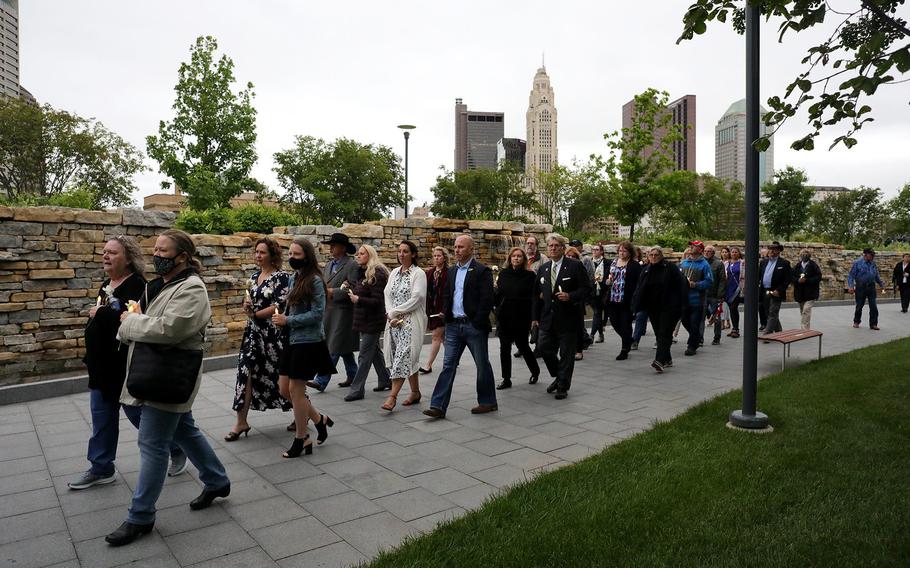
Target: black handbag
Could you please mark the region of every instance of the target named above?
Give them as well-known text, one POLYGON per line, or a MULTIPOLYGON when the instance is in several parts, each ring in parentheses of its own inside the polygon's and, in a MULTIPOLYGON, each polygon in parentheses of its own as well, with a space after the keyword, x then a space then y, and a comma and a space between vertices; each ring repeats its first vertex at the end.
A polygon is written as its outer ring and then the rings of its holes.
POLYGON ((203 350, 190 350, 141 342, 137 342, 134 346, 127 379, 127 391, 134 397, 140 400, 166 404, 182 404, 187 402, 195 389, 203 359, 203 350))

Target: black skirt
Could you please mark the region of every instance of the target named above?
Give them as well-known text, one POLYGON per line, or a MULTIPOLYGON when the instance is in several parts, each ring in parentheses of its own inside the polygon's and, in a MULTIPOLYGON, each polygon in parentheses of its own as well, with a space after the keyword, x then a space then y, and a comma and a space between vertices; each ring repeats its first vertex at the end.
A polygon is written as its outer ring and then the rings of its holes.
POLYGON ((317 375, 331 375, 337 373, 334 365, 325 340, 314 343, 291 344, 283 350, 279 365, 279 375, 286 375, 291 379, 310 380, 317 375))

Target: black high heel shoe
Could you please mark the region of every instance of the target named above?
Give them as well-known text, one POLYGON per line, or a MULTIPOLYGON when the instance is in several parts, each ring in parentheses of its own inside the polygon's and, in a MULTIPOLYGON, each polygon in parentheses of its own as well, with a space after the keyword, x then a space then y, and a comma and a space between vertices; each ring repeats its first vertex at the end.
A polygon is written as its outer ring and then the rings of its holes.
POLYGON ((291 448, 281 455, 285 458, 298 458, 302 453, 306 455, 311 455, 313 452, 313 442, 305 443, 309 438, 309 434, 302 438, 294 438, 291 448))
POLYGON ((232 442, 238 440, 244 434, 247 438, 251 428, 249 426, 237 432, 231 431, 223 438, 227 442, 232 442))
POLYGON ((334 421, 330 417, 320 414, 321 418, 320 422, 314 423, 317 433, 316 443, 320 445, 327 439, 328 435, 327 427, 331 427, 334 425, 334 421))

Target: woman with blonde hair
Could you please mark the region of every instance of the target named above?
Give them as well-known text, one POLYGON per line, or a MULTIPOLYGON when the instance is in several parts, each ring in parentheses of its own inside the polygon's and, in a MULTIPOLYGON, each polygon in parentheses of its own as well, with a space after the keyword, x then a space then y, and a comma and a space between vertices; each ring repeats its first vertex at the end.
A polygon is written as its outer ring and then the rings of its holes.
POLYGON ((449 265, 449 253, 444 247, 438 246, 433 248, 433 266, 426 269, 427 281, 427 303, 426 310, 428 317, 428 324, 427 329, 432 331, 432 340, 430 354, 426 366, 419 369, 419 374, 428 374, 432 372, 432 366, 443 343, 445 332, 445 307, 444 303, 447 286, 447 276, 449 265))
POLYGON ((346 290, 353 305, 353 330, 360 333, 358 370, 352 381, 349 394, 343 399, 348 402, 364 399, 364 387, 371 364, 376 371, 380 387, 390 384, 390 375, 385 363, 380 341, 380 336, 385 327, 385 307, 384 290, 388 280, 389 270, 379 259, 376 249, 369 245, 361 245, 354 257, 359 267, 355 279, 346 290))

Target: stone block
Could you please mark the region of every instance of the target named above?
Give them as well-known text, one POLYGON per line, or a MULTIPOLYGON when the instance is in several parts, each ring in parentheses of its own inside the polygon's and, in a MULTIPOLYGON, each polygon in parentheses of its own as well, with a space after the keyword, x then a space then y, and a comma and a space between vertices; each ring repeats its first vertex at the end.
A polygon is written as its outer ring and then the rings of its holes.
POLYGON ((45 293, 45 296, 49 298, 82 298, 94 296, 94 290, 53 290, 45 293))
POLYGON ((48 360, 56 361, 69 359, 77 357, 77 350, 74 348, 66 348, 68 349, 54 350, 47 350, 44 352, 43 359, 48 360))
POLYGON ((244 331, 246 326, 246 322, 230 322, 225 325, 228 332, 244 331))
MULTIPOLYGON (((33 261, 28 263, 28 269, 51 269, 60 267, 58 262, 54 261, 33 261)), ((63 268, 68 268, 67 266, 63 268)))
MULTIPOLYGON (((66 326, 85 325, 85 318, 81 317, 73 317, 69 318, 52 318, 39 321, 41 325, 46 327, 61 326, 66 326)), ((37 311, 34 318, 37 319, 37 311)))
POLYGON ((78 341, 75 339, 58 339, 60 340, 45 341, 42 346, 46 349, 67 349, 74 348, 78 346, 78 341))
POLYGON ((299 235, 314 235, 317 228, 313 225, 303 225, 299 226, 291 226, 281 227, 285 232, 281 232, 276 229, 275 232, 276 234, 299 235))
POLYGON ((74 278, 75 274, 74 269, 38 269, 38 270, 29 270, 29 278, 33 280, 67 279, 74 278))
POLYGON ((6 363, 14 361, 19 357, 19 353, 5 352, 0 352, 0 363, 6 363))
POLYGON ((30 334, 19 334, 17 335, 10 335, 3 338, 3 343, 7 346, 28 344, 29 343, 33 343, 35 340, 34 335, 30 334))
POLYGON ((95 248, 95 243, 85 242, 61 242, 58 246, 58 251, 63 254, 93 255, 95 248))
POLYGON ((196 249, 197 256, 202 257, 216 256, 216 251, 209 246, 197 246, 197 251, 196 249))
POLYGON ((73 230, 70 234, 70 240, 75 243, 92 243, 92 248, 87 252, 92 252, 94 249, 94 243, 99 243, 104 241, 104 235, 103 231, 82 229, 83 230, 73 230))
POLYGON ((0 234, 11 235, 34 236, 41 235, 45 227, 39 223, 11 221, 3 221, 0 225, 0 234))
POLYGON ((21 327, 22 331, 34 331, 40 328, 39 324, 35 322, 24 322, 26 323, 22 323, 20 327, 21 327))
POLYGON ((70 307, 70 298, 48 298, 43 301, 43 307, 47 309, 57 309, 70 307))
POLYGON ((13 219, 17 221, 31 221, 45 223, 70 223, 74 221, 75 209, 59 207, 20 207, 13 210, 13 219))
POLYGON ((123 216, 120 210, 106 211, 76 210, 74 217, 75 223, 102 225, 120 225, 123 220, 123 216))
POLYGON ((20 258, 24 260, 37 262, 48 261, 58 261, 63 260, 62 256, 57 252, 50 250, 29 252, 20 255, 20 258))
POLYGON ((206 256, 201 258, 202 265, 207 267, 212 266, 217 266, 223 264, 222 258, 218 256, 206 256))
POLYGON ((464 220, 441 218, 431 218, 431 227, 435 229, 445 229, 454 230, 463 229, 468 227, 468 222, 464 220))
POLYGON ((503 223, 503 230, 507 231, 516 232, 524 232, 526 226, 524 223, 507 221, 503 223))
POLYGON ((18 248, 22 246, 23 240, 22 236, 10 235, 5 235, 0 235, 0 248, 18 248))
POLYGON ((44 299, 44 293, 40 292, 20 292, 11 294, 10 301, 15 302, 22 302, 39 301, 44 299))
POLYGON ((13 210, 11 207, 5 206, 0 205, 0 219, 13 219, 13 210))
POLYGON ((253 245, 253 240, 247 237, 238 236, 234 235, 228 235, 221 238, 221 242, 222 246, 228 247, 232 247, 251 248, 253 245))
POLYGON ((57 339, 61 339, 65 336, 62 331, 44 331, 46 332, 35 333, 35 341, 40 342, 53 340, 57 339))
POLYGON ((404 219, 383 219, 379 221, 380 226, 385 227, 393 227, 397 228, 404 227, 404 219))
POLYGON ((344 224, 339 231, 353 238, 382 238, 384 235, 384 231, 382 227, 377 225, 355 224, 344 224))
POLYGON ((134 226, 158 228, 162 230, 167 229, 172 227, 176 218, 176 214, 168 211, 145 211, 137 209, 127 208, 118 210, 122 213, 122 224, 128 226, 134 226))
POLYGON ((27 307, 25 303, 14 302, 16 303, 6 303, 0 304, 0 313, 16 312, 17 311, 23 310, 27 307))
POLYGON ((325 237, 331 236, 333 233, 340 232, 339 228, 334 226, 326 225, 315 225, 315 234, 320 237, 324 236, 325 237))
POLYGON ((545 234, 553 231, 553 226, 550 224, 525 224, 525 232, 530 233, 545 234))
MULTIPOLYGON (((223 246, 222 235, 198 234, 191 235, 197 247, 201 246, 218 247, 223 246)), ((142 242, 142 246, 149 246, 146 241, 150 241, 150 245, 154 246, 155 239, 148 239, 142 242)))
POLYGON ((70 289, 86 289, 93 288, 94 286, 91 278, 72 278, 66 281, 66 287, 70 289))
POLYGON ((0 269, 5 270, 28 270, 28 263, 23 261, 19 261, 7 260, 0 257, 0 269))
POLYGON ((77 339, 84 338, 85 333, 85 329, 74 329, 72 330, 65 330, 63 333, 65 338, 70 339, 77 339))

